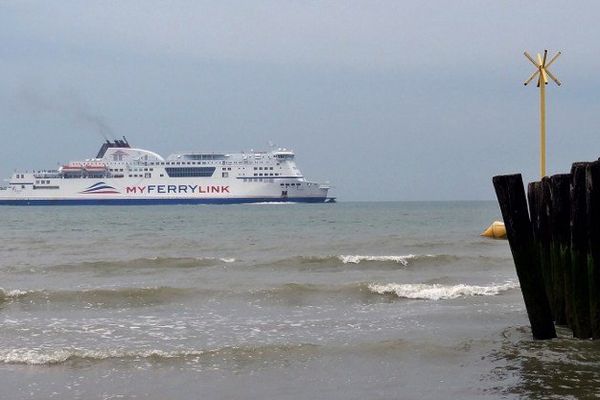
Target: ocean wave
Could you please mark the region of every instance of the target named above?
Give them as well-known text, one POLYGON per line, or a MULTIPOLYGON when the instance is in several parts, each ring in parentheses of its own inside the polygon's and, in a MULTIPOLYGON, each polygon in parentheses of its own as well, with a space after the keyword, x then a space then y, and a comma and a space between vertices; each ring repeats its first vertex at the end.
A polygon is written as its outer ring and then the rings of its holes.
POLYGON ((406 255, 385 255, 381 256, 365 255, 340 255, 336 257, 345 264, 358 264, 362 262, 367 262, 371 261, 380 262, 390 262, 402 264, 404 266, 408 265, 408 261, 413 259, 422 258, 430 258, 436 256, 430 255, 423 255, 419 256, 412 254, 406 255))
POLYGON ((268 304, 280 304, 288 306, 296 306, 334 304, 339 304, 339 302, 362 304, 389 302, 390 298, 385 298, 374 292, 369 287, 370 283, 366 282, 353 282, 355 283, 335 284, 320 284, 298 283, 290 283, 270 288, 255 291, 246 297, 251 301, 264 302, 268 304))
POLYGON ((307 283, 288 283, 279 286, 255 291, 252 292, 252 295, 258 295, 261 297, 273 297, 288 298, 300 295, 313 296, 311 295, 326 294, 333 295, 338 294, 357 295, 368 290, 368 283, 353 283, 342 285, 311 284, 307 283))
POLYGON ((79 308, 100 309, 143 307, 212 298, 233 299, 242 299, 248 301, 270 302, 299 305, 309 303, 321 304, 328 299, 343 299, 347 301, 365 302, 382 301, 380 295, 393 295, 399 298, 439 300, 471 296, 493 296, 520 286, 516 283, 511 281, 500 285, 480 286, 463 284, 453 285, 444 285, 436 283, 399 284, 395 283, 381 284, 365 282, 355 282, 338 284, 288 283, 272 287, 232 291, 227 288, 205 288, 149 287, 104 288, 73 290, 0 290, 0 299, 8 305, 17 304, 28 307, 56 305, 63 308, 65 304, 79 308))
POLYGON ((408 255, 306 255, 294 256, 277 260, 263 264, 255 265, 259 267, 286 268, 286 267, 304 270, 318 270, 322 269, 326 270, 356 268, 392 268, 405 267, 411 264, 422 263, 422 262, 429 263, 433 261, 444 263, 454 259, 454 256, 446 256, 422 255, 406 254, 408 255))
POLYGON ((126 358, 155 358, 164 359, 198 355, 204 354, 204 351, 195 351, 191 350, 185 351, 142 350, 107 349, 99 350, 71 348, 50 350, 51 349, 37 349, 17 348, 19 349, 0 350, 0 362, 7 364, 49 365, 63 363, 75 359, 90 360, 94 360, 98 361, 115 358, 125 359, 126 358))
POLYGON ((437 300, 446 299, 453 299, 461 297, 476 296, 493 296, 512 289, 518 288, 519 284, 513 281, 509 281, 501 285, 494 284, 487 286, 482 286, 461 284, 455 285, 427 284, 398 284, 394 283, 386 284, 369 284, 367 288, 374 293, 381 294, 393 294, 400 298, 437 300))
POLYGON ((157 362, 179 359, 193 359, 197 361, 218 359, 223 360, 246 360, 253 361, 267 358, 290 357, 293 352, 307 355, 314 354, 319 346, 312 344, 300 344, 276 345, 246 346, 228 346, 216 349, 182 349, 172 350, 150 349, 125 349, 121 348, 107 349, 89 349, 73 347, 55 349, 47 348, 28 348, 0 349, 0 362, 6 364, 47 365, 61 364, 71 361, 81 360, 92 361, 101 361, 111 359, 134 360, 145 359, 157 362))
POLYGON ((32 292, 32 291, 27 290, 15 289, 8 289, 0 288, 0 300, 16 299, 17 298, 22 297, 32 292))
POLYGON ((206 289, 197 288, 153 287, 100 288, 75 290, 4 290, 0 292, 0 300, 8 305, 15 304, 29 308, 39 306, 46 307, 50 306, 61 307, 67 306, 88 309, 101 309, 143 307, 212 298, 229 299, 242 299, 246 301, 260 301, 290 304, 322 303, 324 298, 337 298, 341 297, 358 301, 370 301, 377 298, 369 289, 367 281, 358 283, 338 284, 287 283, 276 286, 264 288, 234 290, 227 288, 220 289, 216 288, 206 289))
POLYGON ((221 263, 233 263, 237 259, 226 257, 148 257, 146 258, 138 258, 126 260, 107 260, 89 261, 71 264, 64 264, 45 267, 53 271, 78 272, 84 270, 100 270, 147 269, 172 268, 188 268, 209 267, 218 265, 221 263))
POLYGON ((207 296, 214 295, 218 291, 187 288, 163 287, 127 287, 129 288, 66 290, 21 290, 17 289, 9 290, 1 289, 0 294, 5 302, 24 302, 28 305, 56 303, 78 304, 84 307, 100 307, 104 308, 117 307, 123 307, 146 306, 166 303, 190 297, 203 295, 207 296))

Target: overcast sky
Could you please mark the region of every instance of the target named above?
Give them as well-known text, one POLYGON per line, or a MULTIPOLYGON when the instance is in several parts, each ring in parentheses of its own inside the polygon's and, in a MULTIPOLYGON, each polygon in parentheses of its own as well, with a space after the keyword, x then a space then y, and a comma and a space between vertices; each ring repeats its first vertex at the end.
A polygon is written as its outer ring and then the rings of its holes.
POLYGON ((15 168, 50 168, 61 162, 95 156, 103 136, 126 136, 133 145, 166 154, 178 151, 231 151, 268 148, 268 142, 295 150, 300 168, 309 179, 332 182, 334 194, 343 200, 419 200, 494 199, 491 177, 499 173, 522 172, 526 180, 537 179, 539 143, 538 89, 522 85, 534 68, 522 55, 523 51, 562 50, 563 54, 551 69, 564 86, 548 85, 548 173, 568 172, 572 161, 597 159, 600 155, 600 2, 517 1, 193 1, 156 2, 142 1, 0 1, 0 175, 8 177, 15 168))

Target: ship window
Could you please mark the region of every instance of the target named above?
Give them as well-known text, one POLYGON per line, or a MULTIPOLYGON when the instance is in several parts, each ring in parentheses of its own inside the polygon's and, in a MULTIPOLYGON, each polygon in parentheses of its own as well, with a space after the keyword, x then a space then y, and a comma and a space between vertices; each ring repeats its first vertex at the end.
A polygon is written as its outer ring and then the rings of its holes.
POLYGON ((273 170, 273 167, 270 167, 270 170, 273 170))
POLYGON ((228 176, 228 172, 222 172, 222 176, 223 178, 227 178, 228 176))
POLYGON ((151 173, 145 173, 144 176, 146 178, 151 178, 151 173))
POLYGON ((254 170, 257 170, 257 167, 254 167, 254 170))
POLYGON ((144 168, 144 171, 148 171, 148 168, 144 168))
POLYGON ((191 168, 187 167, 177 167, 173 168, 166 168, 166 171, 169 177, 211 177, 216 169, 215 167, 193 167, 191 168))
POLYGON ((39 180, 36 180, 36 184, 39 184, 39 180))
POLYGON ((164 174, 160 174, 160 177, 164 177, 164 174))

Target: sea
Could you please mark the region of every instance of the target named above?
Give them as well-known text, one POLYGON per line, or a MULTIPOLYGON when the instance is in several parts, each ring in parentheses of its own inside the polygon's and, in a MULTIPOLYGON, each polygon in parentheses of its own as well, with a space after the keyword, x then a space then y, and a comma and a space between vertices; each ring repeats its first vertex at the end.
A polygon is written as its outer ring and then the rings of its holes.
POLYGON ((534 342, 507 241, 482 238, 479 233, 501 216, 496 202, 341 202, 334 204, 276 204, 101 207, 0 207, 0 399, 441 399, 600 398, 600 344, 591 341, 573 340, 568 329, 559 329, 559 339, 534 342))

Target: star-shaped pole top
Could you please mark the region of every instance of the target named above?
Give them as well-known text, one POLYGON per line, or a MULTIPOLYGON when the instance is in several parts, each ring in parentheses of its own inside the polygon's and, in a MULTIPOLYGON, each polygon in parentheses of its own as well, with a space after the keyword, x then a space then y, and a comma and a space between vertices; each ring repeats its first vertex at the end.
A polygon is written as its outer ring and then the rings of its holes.
POLYGON ((546 86, 548 83, 548 75, 557 85, 561 86, 561 82, 550 72, 548 68, 552 65, 561 54, 560 51, 546 63, 548 51, 544 50, 543 57, 539 52, 537 55, 537 61, 526 52, 524 52, 525 57, 536 67, 536 71, 525 81, 524 86, 531 82, 534 78, 538 77, 537 83, 537 87, 540 87, 542 81, 546 86))

